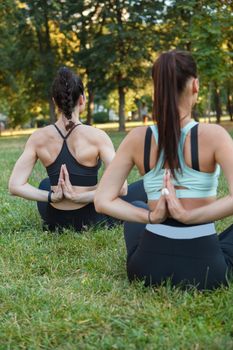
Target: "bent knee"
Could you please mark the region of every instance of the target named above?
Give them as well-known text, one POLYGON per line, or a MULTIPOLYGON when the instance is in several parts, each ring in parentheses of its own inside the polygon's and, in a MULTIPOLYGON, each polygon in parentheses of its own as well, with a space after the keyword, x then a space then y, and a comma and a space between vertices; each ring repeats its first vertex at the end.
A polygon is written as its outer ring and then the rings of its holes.
POLYGON ((46 178, 42 180, 39 185, 39 189, 46 190, 48 190, 49 191, 51 187, 50 181, 49 178, 46 178))

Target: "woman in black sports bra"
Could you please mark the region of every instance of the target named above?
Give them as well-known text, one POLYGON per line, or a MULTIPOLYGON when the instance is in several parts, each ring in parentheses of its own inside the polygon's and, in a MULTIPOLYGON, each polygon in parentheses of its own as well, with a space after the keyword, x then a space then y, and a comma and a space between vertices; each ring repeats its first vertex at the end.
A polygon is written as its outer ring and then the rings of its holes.
MULTIPOLYGON (((115 154, 112 142, 105 132, 96 128, 81 124, 79 117, 85 107, 85 100, 84 89, 81 79, 67 68, 61 67, 52 84, 52 96, 59 113, 59 117, 56 123, 37 130, 29 137, 23 153, 16 163, 9 181, 9 190, 11 194, 31 200, 37 201, 39 212, 43 220, 43 226, 51 230, 67 227, 72 227, 78 232, 90 225, 104 223, 110 226, 119 221, 110 217, 96 212, 94 207, 93 200, 97 185, 99 169, 103 161, 105 168, 109 165, 115 154), (46 169, 48 177, 41 182, 38 189, 28 184, 28 179, 38 158, 46 169)), ((138 199, 146 201, 146 195, 141 181, 129 186, 127 195, 127 184, 125 183, 119 193, 127 201, 138 199)))

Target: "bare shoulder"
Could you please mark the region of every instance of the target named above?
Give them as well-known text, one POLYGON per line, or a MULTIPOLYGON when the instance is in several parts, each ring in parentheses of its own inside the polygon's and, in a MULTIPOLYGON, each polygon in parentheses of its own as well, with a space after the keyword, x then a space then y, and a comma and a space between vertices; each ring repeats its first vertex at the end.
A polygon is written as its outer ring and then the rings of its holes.
POLYGON ((215 152, 220 152, 218 151, 225 152, 230 146, 230 150, 233 146, 233 141, 229 133, 222 126, 215 124, 206 124, 202 123, 204 124, 199 124, 199 132, 201 145, 206 148, 210 149, 210 148, 215 152))
POLYGON ((126 146, 130 146, 131 145, 135 150, 139 148, 141 148, 142 144, 144 144, 145 137, 146 131, 148 127, 146 126, 141 126, 133 129, 127 134, 124 140, 124 143, 128 145, 126 146))
POLYGON ((125 138, 125 140, 131 141, 132 142, 139 141, 144 139, 147 128, 147 126, 140 126, 132 129, 128 132, 125 138))
POLYGON ((133 138, 135 137, 144 138, 146 131, 148 127, 149 126, 138 126, 140 127, 136 127, 129 132, 128 135, 133 138))
POLYGON ((208 135, 211 137, 215 135, 224 135, 228 134, 228 133, 225 128, 220 125, 216 124, 203 123, 199 123, 199 129, 201 133, 208 135))
POLYGON ((85 139, 92 144, 98 144, 101 142, 109 142, 110 138, 105 131, 102 130, 88 125, 82 125, 82 128, 80 128, 79 132, 85 136, 85 139))
POLYGON ((48 140, 48 137, 52 135, 52 126, 50 125, 36 130, 32 133, 32 134, 28 139, 26 145, 34 146, 37 147, 45 144, 46 140, 48 140))

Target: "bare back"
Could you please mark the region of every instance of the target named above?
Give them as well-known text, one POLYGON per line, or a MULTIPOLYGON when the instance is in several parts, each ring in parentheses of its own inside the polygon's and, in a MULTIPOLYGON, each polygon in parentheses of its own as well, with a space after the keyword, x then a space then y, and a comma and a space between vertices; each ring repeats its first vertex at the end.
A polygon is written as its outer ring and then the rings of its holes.
MULTIPOLYGON (((36 162, 39 158, 44 167, 47 167, 55 162, 63 146, 64 140, 54 125, 49 125, 49 126, 39 129, 32 134, 28 140, 23 153, 16 163, 10 180, 11 186, 21 186, 27 182, 29 177, 36 162)), ((115 153, 113 145, 110 139, 106 133, 93 127, 84 125, 78 125, 71 133, 65 142, 72 157, 81 165, 87 167, 94 167, 97 163, 100 158, 106 167, 114 157, 115 153)), ((51 203, 55 208, 63 210, 69 210, 78 209, 86 205, 87 203, 77 203, 64 198, 63 200, 57 203, 51 203)), ((73 186, 73 190, 78 194, 95 190, 97 186, 73 186)), ((61 132, 65 136, 67 133, 61 120, 59 120, 56 124, 61 132)), ((56 186, 51 189, 55 190, 56 186)))
MULTIPOLYGON (((217 125, 203 124, 199 124, 198 131, 198 147, 199 151, 198 153, 200 172, 211 173, 215 170, 217 162, 217 157, 221 158, 221 159, 225 165, 227 161, 222 158, 228 156, 217 150, 224 149, 223 139, 227 139, 230 144, 232 141, 225 130, 217 125)), ((136 130, 135 128, 134 142, 133 140, 135 150, 133 156, 134 162, 142 176, 145 174, 144 163, 144 155, 143 153, 145 141, 145 136, 147 127, 141 127, 136 130)), ((217 197, 210 197, 206 198, 181 198, 182 205, 187 209, 192 209, 209 204, 215 201, 217 197)), ((190 131, 186 136, 183 152, 185 162, 188 167, 192 168, 191 153, 190 131)), ((152 136, 151 149, 149 160, 150 170, 156 166, 157 152, 158 151, 157 144, 152 136)), ((149 201, 149 205, 152 210, 156 207, 157 201, 149 201)), ((228 146, 226 143, 226 153, 228 146)))
MULTIPOLYGON (((81 164, 88 166, 94 166, 96 163, 100 155, 99 153, 98 140, 98 134, 94 128, 85 125, 81 125, 74 129, 67 139, 67 143, 69 150, 75 159, 81 164)), ((35 142, 36 150, 38 157, 44 166, 46 167, 52 164, 56 159, 61 150, 64 141, 57 131, 53 125, 50 125, 41 130, 38 131, 37 135, 35 135, 35 142)))

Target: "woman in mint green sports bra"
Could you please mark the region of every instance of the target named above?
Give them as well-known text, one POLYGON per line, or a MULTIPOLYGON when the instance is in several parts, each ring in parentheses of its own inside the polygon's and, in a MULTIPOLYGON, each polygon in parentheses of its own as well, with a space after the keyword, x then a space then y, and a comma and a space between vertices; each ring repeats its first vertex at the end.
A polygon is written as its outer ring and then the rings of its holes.
POLYGON ((154 64, 152 72, 154 87, 154 97, 153 116, 156 124, 150 127, 143 126, 133 129, 122 142, 113 161, 102 178, 95 196, 95 204, 96 210, 126 221, 124 230, 127 252, 127 271, 129 280, 140 279, 145 281, 145 285, 159 285, 168 279, 172 285, 195 286, 199 289, 213 289, 228 282, 228 277, 233 268, 233 224, 218 236, 215 230, 214 221, 233 215, 233 141, 229 135, 222 127, 212 124, 199 124, 191 119, 192 108, 197 100, 199 86, 195 62, 189 52, 175 50, 161 54, 154 64), (137 167, 144 180, 144 187, 148 197, 148 205, 138 202, 131 204, 123 202, 118 196, 118 192, 134 165, 137 167), (228 181, 229 194, 221 199, 216 199, 220 167, 228 181))

